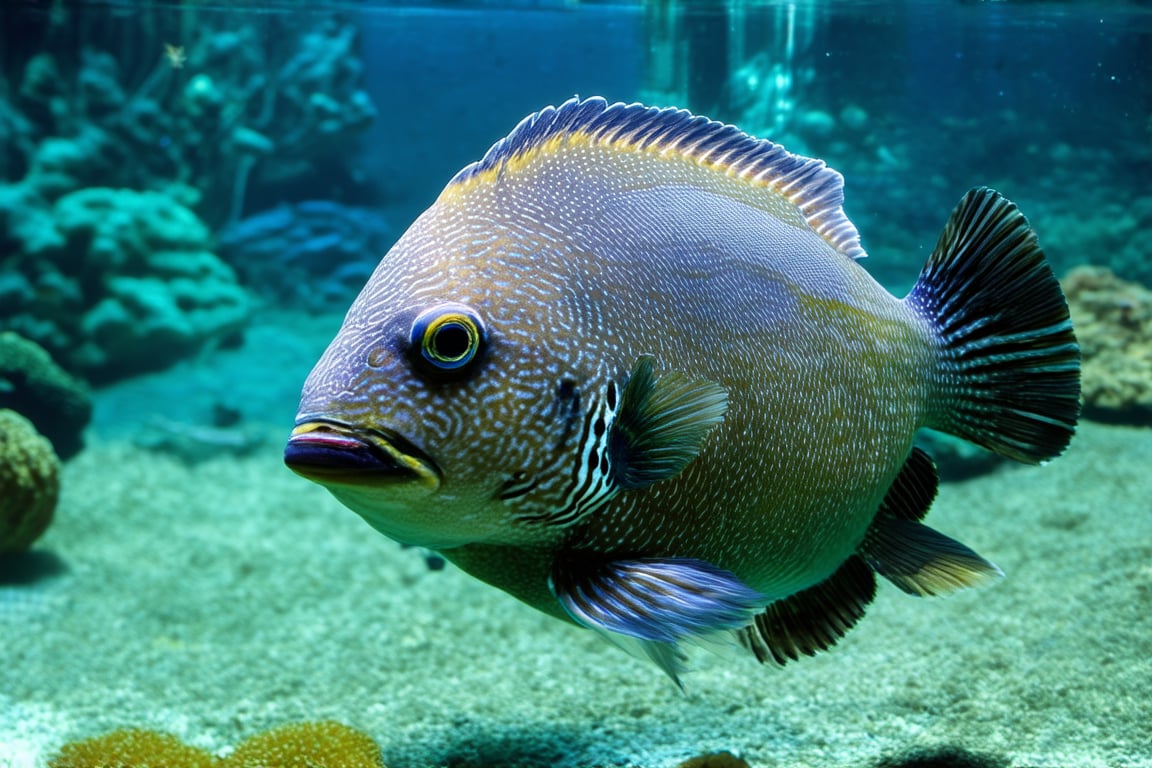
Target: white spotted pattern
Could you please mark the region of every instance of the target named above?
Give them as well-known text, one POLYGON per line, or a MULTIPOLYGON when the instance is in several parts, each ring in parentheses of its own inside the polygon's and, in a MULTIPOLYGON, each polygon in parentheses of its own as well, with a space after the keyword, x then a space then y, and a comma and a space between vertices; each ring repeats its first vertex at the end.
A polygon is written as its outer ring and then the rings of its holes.
POLYGON ((305 386, 300 412, 394 430, 434 458, 444 476, 438 496, 410 514, 441 541, 532 549, 573 544, 597 550, 699 558, 730 571, 767 596, 783 596, 825 577, 855 548, 924 419, 936 383, 931 333, 915 313, 886 292, 846 255, 862 255, 853 229, 839 209, 839 177, 816 162, 788 162, 767 148, 729 169, 708 164, 738 155, 738 142, 707 156, 717 130, 679 117, 684 135, 643 139, 660 153, 610 143, 636 129, 621 118, 597 134, 521 153, 506 147, 460 174, 383 259, 305 386), (641 355, 656 358, 656 375, 669 371, 718 383, 730 393, 724 422, 709 433, 699 457, 675 478, 626 493, 613 488, 607 437, 615 412, 610 403, 641 355), (445 384, 428 381, 411 367, 406 349, 414 315, 449 300, 468 305, 483 318, 490 337, 473 377, 445 384), (770 190, 752 180, 788 168, 770 190))

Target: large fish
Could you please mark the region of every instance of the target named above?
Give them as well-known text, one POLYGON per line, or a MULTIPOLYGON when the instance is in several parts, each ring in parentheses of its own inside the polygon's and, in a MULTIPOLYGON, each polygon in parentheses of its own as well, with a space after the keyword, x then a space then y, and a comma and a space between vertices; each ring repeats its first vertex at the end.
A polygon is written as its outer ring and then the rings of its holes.
POLYGON ((1079 354, 1063 295, 1029 226, 1014 204, 987 188, 969 191, 954 211, 913 290, 900 300, 862 269, 858 233, 841 209, 843 177, 823 164, 689 112, 592 98, 538 111, 456 176, 381 261, 306 383, 285 458, 290 469, 319 483, 389 538, 432 550, 534 607, 637 646, 677 680, 683 642, 729 631, 760 660, 781 663, 829 647, 859 619, 874 594, 876 572, 910 594, 938 594, 1001 574, 976 552, 920 523, 937 490, 935 465, 912 441, 919 428, 944 430, 1019 461, 1037 463, 1061 453, 1073 433, 1079 406, 1079 354))

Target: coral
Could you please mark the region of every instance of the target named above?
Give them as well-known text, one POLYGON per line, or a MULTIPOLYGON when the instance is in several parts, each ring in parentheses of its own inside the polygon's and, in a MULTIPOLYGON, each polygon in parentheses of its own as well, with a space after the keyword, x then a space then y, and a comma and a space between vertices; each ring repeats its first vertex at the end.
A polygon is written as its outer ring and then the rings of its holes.
POLYGON ((1082 388, 1085 416, 1102 420, 1146 424, 1152 424, 1152 292, 1135 283, 1123 281, 1105 267, 1084 266, 1071 270, 1062 281, 1082 354, 1082 388))
POLYGON ((221 768, 263 768, 270 765, 279 768, 383 768, 384 764, 380 750, 374 741, 365 734, 335 721, 322 721, 287 725, 258 734, 246 740, 221 764, 221 768))
POLYGON ((246 325, 251 305, 232 269, 212 254, 209 229, 188 209, 161 193, 96 187, 68 193, 56 201, 47 220, 37 212, 36 198, 0 190, 0 237, 5 229, 16 247, 0 259, 5 276, 0 292, 6 300, 0 307, 0 326, 15 330, 44 347, 67 369, 101 381, 142 371, 162 368, 208 344, 226 341, 246 325), (26 215, 41 216, 37 226, 21 230, 13 225, 26 215))
MULTIPOLYGON (((209 230, 239 219, 248 203, 265 207, 307 195, 340 197, 358 186, 347 149, 351 139, 371 122, 376 110, 363 88, 357 26, 336 13, 255 15, 237 21, 234 15, 196 12, 182 4, 149 6, 128 17, 96 8, 78 12, 66 4, 55 4, 51 13, 18 5, 0 12, 22 34, 6 42, 4 73, 0 73, 0 133, 12 139, 0 145, 0 187, 0 329, 16 331, 43 347, 67 370, 93 380, 105 380, 165 366, 209 344, 233 339, 248 317, 249 302, 233 271, 214 255, 209 230)), ((325 279, 325 288, 363 279, 362 270, 325 279)), ((310 238, 313 249, 332 238, 310 238)))
POLYGON ((218 763, 209 752, 185 744, 174 736, 141 729, 121 729, 101 736, 67 744, 48 761, 48 768, 211 768, 218 763))
POLYGON ((219 252, 237 271, 251 289, 274 302, 297 309, 343 310, 361 289, 390 243, 390 231, 384 221, 374 212, 325 201, 311 201, 292 205, 284 205, 241 221, 219 233, 219 252))
MULTIPOLYGON (((82 432, 91 418, 92 410, 91 394, 87 385, 58 366, 47 352, 37 344, 13 332, 0 332, 0 407, 17 411, 31 421, 39 432, 49 439, 61 459, 68 459, 82 449, 82 432)), ((0 306, 6 304, 3 279, 0 277, 0 306)))
POLYGON ((0 410, 0 554, 24 551, 46 530, 52 519, 59 495, 59 462, 48 441, 39 434, 28 420, 11 410, 0 410))
POLYGON ((287 187, 316 190, 325 180, 343 186, 352 176, 345 153, 349 140, 369 124, 377 112, 360 83, 362 75, 357 27, 334 14, 248 16, 240 21, 228 14, 195 13, 180 4, 150 7, 112 22, 97 7, 76 11, 60 3, 51 14, 14 8, 12 23, 20 23, 30 33, 13 40, 5 69, 19 75, 9 88, 0 87, 0 128, 7 127, 15 140, 0 149, 0 178, 20 179, 49 201, 78 188, 98 185, 162 191, 176 197, 214 227, 240 217, 248 193, 278 201, 287 187))
POLYGON ((241 743, 232 754, 221 760, 206 751, 184 744, 175 736, 142 729, 121 729, 105 735, 67 744, 48 761, 48 768, 385 768, 379 747, 368 735, 332 720, 291 724, 259 733, 241 743))

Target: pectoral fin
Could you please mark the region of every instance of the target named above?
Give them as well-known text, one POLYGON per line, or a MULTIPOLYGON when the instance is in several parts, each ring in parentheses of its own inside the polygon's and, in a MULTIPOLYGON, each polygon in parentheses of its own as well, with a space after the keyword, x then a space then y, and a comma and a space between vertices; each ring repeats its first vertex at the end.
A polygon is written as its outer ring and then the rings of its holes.
POLYGON ((727 392, 722 386, 707 380, 694 380, 672 370, 655 377, 653 357, 643 356, 637 362, 624 388, 619 411, 613 422, 609 446, 615 485, 623 489, 639 488, 675 476, 696 457, 708 432, 723 420, 727 405, 727 392))

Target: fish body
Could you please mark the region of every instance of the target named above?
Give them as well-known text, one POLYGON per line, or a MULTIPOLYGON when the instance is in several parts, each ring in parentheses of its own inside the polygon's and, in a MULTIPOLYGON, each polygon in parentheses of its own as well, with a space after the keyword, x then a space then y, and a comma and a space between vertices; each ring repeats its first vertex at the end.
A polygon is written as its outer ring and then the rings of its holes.
POLYGON ((1078 413, 1078 351, 1062 295, 1031 230, 1014 205, 990 190, 972 190, 957 207, 914 290, 899 300, 862 269, 858 232, 842 212, 842 178, 822 163, 685 111, 587 100, 541 110, 454 178, 380 263, 306 382, 285 462, 322 485, 388 537, 438 551, 461 567, 543 611, 636 644, 676 679, 682 642, 729 630, 761 660, 779 663, 829 647, 864 613, 878 572, 914 595, 944 592, 999 575, 994 564, 919 522, 936 494, 935 467, 912 443, 919 428, 940 428, 1022 461, 1037 462, 1058 454, 1070 439, 1078 413))

